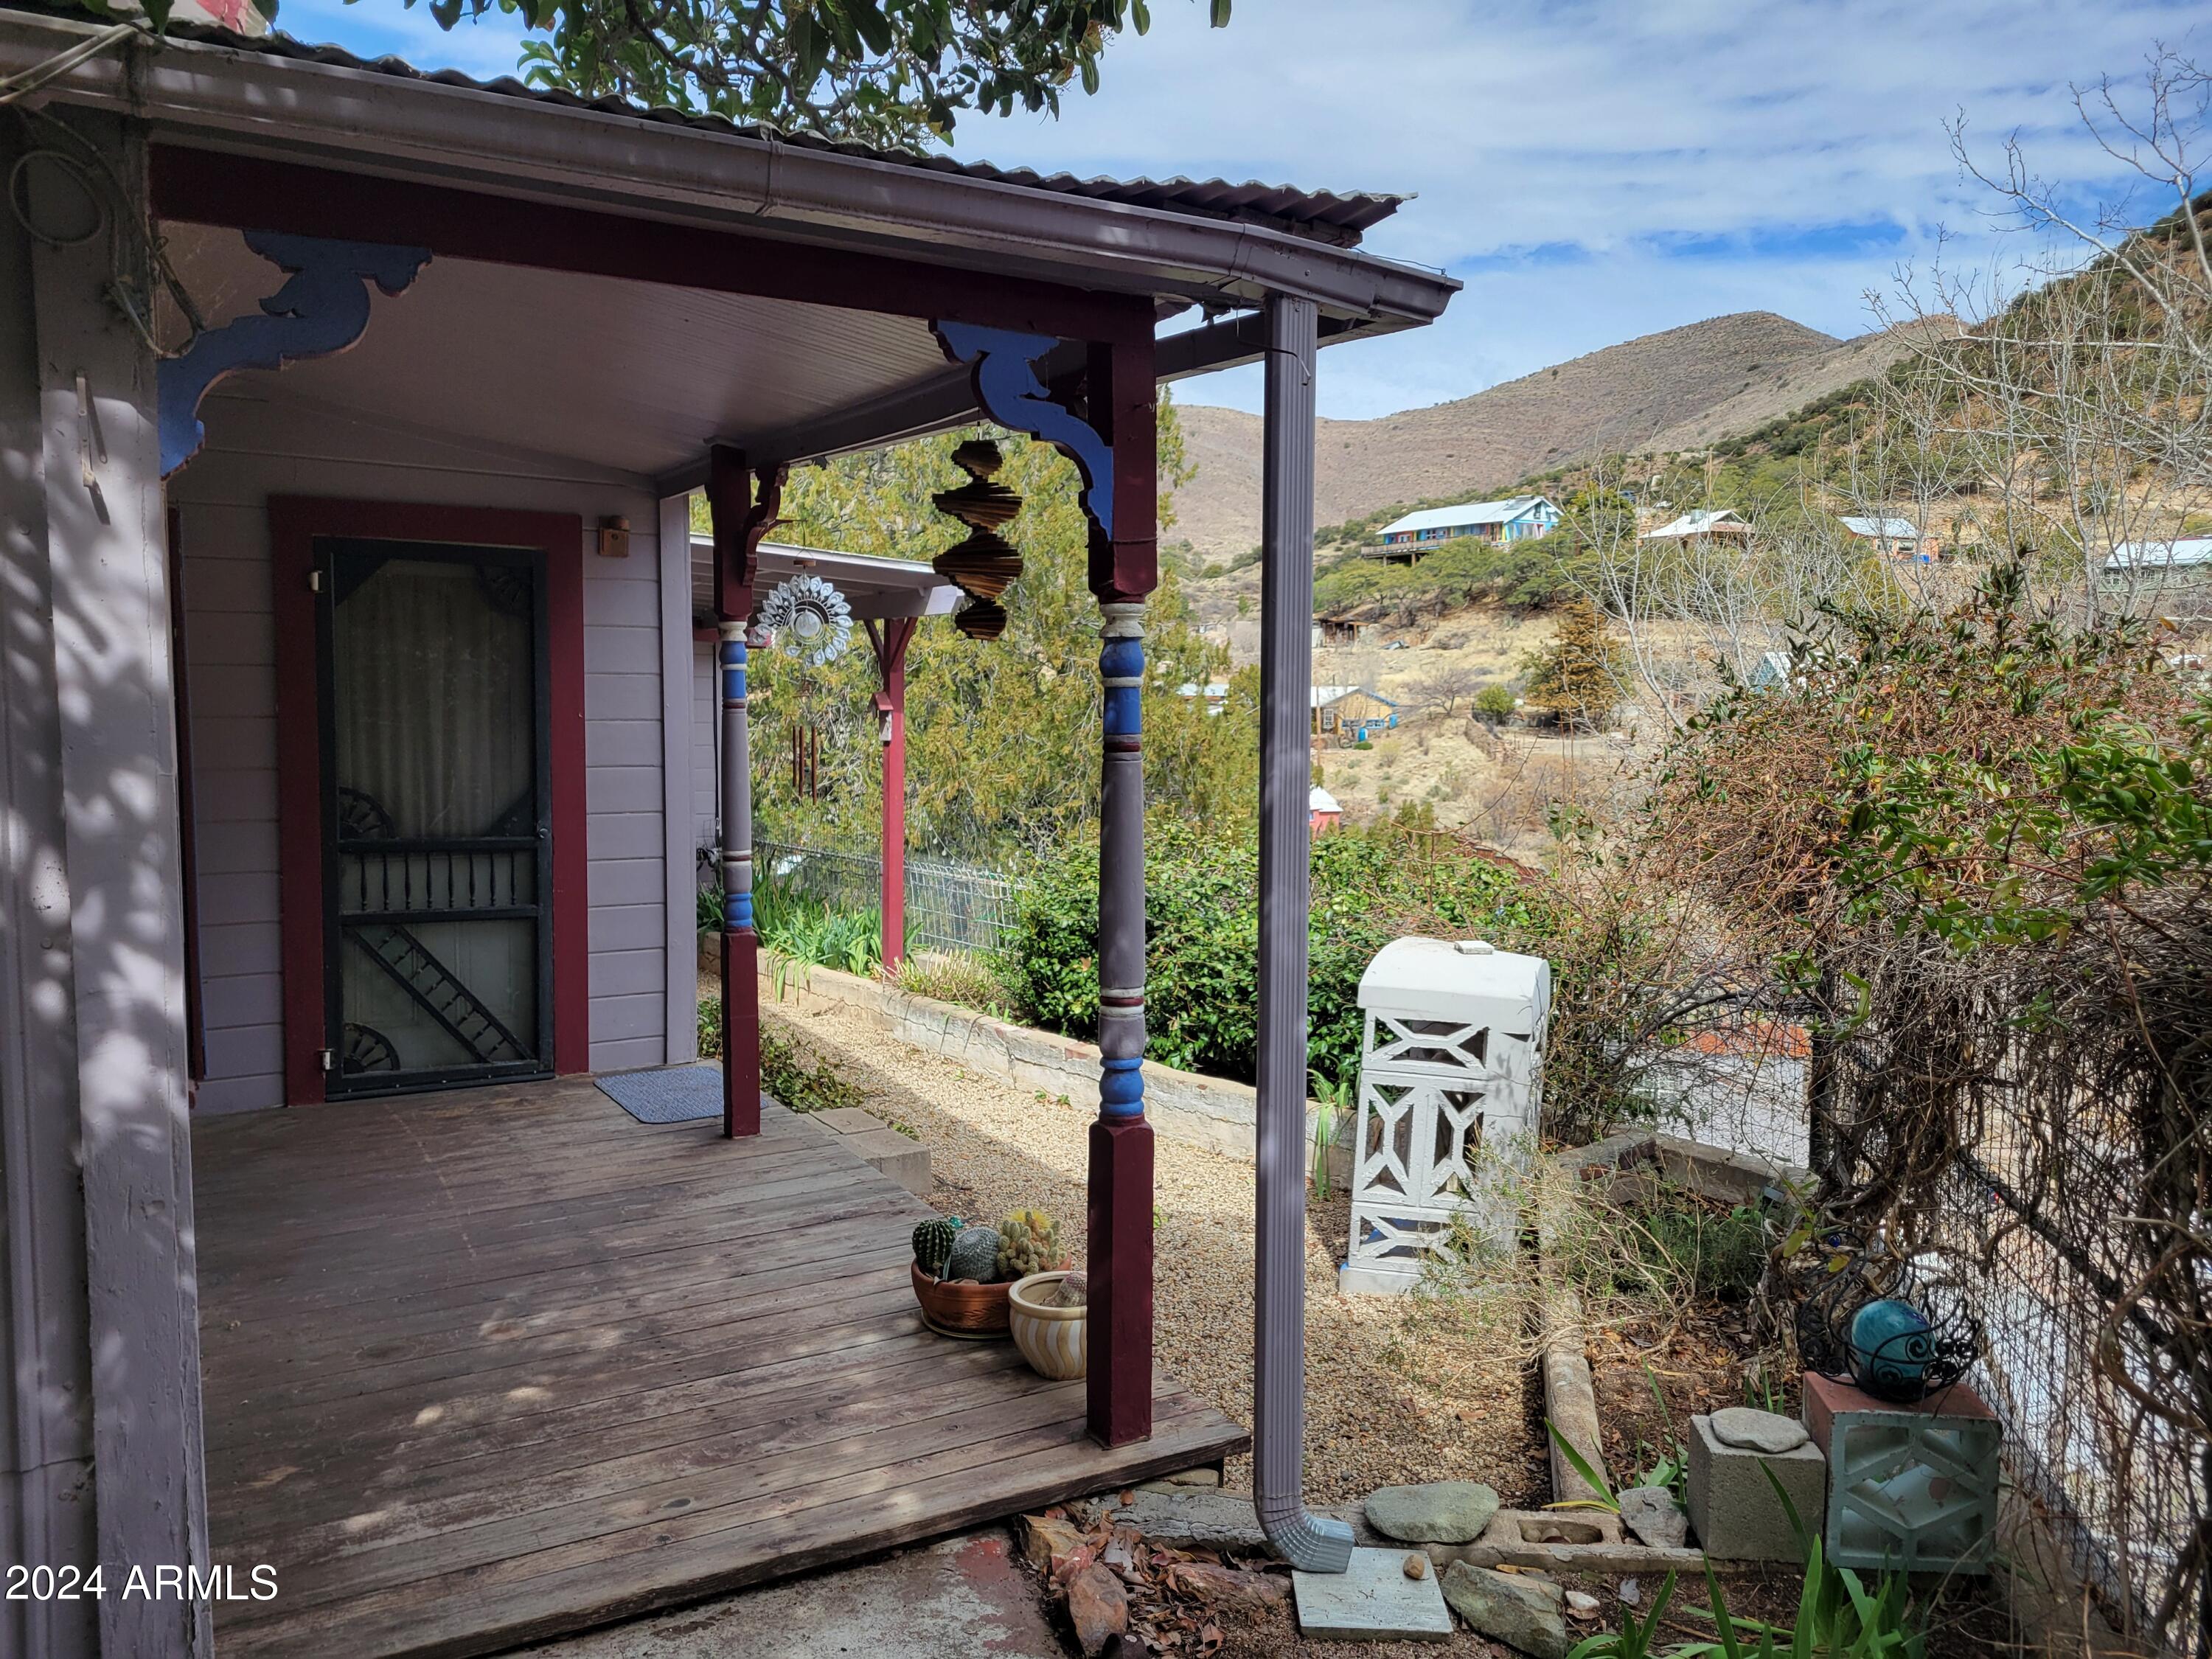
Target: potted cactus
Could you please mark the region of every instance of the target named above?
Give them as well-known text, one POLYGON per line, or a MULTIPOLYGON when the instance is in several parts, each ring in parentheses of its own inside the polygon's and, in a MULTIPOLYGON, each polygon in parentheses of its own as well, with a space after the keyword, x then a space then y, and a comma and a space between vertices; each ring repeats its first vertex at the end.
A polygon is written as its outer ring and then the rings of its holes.
POLYGON ((1009 1331, 1009 1293, 1015 1281, 1028 1275, 1066 1267, 1056 1221, 1039 1212, 1022 1209, 1007 1217, 998 1227, 963 1225, 959 1218, 933 1217, 916 1225, 913 1237, 912 1281, 926 1325, 940 1334, 974 1340, 1003 1337, 1009 1331))
POLYGON ((933 1217, 917 1224, 913 1235, 912 1282, 926 1326, 943 1334, 974 1340, 1004 1336, 1008 1329, 1005 1287, 994 1282, 998 1232, 992 1227, 965 1227, 958 1217, 933 1217))

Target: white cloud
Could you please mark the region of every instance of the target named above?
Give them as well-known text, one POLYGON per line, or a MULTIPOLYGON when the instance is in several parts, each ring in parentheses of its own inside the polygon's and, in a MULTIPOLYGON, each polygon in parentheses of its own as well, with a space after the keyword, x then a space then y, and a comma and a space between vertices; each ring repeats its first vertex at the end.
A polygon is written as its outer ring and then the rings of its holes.
MULTIPOLYGON (((1058 123, 1030 116, 963 124, 957 152, 1088 173, 1254 176, 1306 185, 1419 192, 1367 240, 1372 251, 1454 271, 1469 285, 1434 329, 1329 353, 1320 392, 1325 413, 1357 416, 1457 396, 1623 338, 1735 309, 1771 309, 1836 334, 1869 327, 1864 291, 1890 287, 1900 261, 1925 264, 1947 227, 1971 262, 2002 257, 1979 187, 1960 179, 1942 125, 1963 112, 1989 154, 2015 131, 2046 175, 2110 190, 2114 169, 2078 125, 2067 82, 2137 74, 2154 41, 2185 42, 2194 9, 2154 0, 1790 0, 1753 9, 1717 0, 1509 0, 1478 6, 1434 0, 1242 0, 1229 30, 1208 31, 1199 6, 1156 0, 1153 33, 1111 45, 1098 97, 1071 96, 1058 123)), ((1257 376, 1243 371, 1192 385, 1186 396, 1256 407, 1257 376)))
MULTIPOLYGON (((1783 0, 1756 8, 1717 0, 1237 0, 1231 27, 1208 30, 1201 0, 1152 0, 1153 31, 1111 43, 1097 97, 1071 90, 1060 118, 968 118, 957 132, 960 155, 1086 173, 1214 176, 1419 194, 1367 239, 1376 252, 1450 270, 1468 284, 1435 328, 1326 353, 1320 393, 1324 413, 1356 416, 1449 398, 1622 339, 1737 309, 1769 309, 1838 335, 1869 327, 1864 291, 1889 287, 1900 261, 1925 264, 1947 228, 1971 263, 2004 258, 1979 187, 1960 179, 1942 125, 1964 112, 1984 155, 2016 131, 2043 173, 2094 192, 2114 186, 2114 169, 2078 125, 2067 83, 2137 75, 2154 42, 2185 45, 2198 7, 2165 0, 1783 0)), ((485 76, 514 72, 522 31, 502 13, 448 32, 395 0, 285 0, 279 21, 291 33, 485 76)), ((1243 370, 1190 385, 1187 398, 1257 407, 1257 374, 1243 370)))

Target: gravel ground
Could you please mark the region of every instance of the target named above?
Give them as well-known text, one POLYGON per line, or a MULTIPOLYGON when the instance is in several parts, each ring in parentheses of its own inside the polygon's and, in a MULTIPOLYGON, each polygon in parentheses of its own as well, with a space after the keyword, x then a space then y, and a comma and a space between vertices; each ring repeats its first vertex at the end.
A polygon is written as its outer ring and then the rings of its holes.
MULTIPOLYGON (((1342 1192, 1310 1206, 1307 1251, 1307 1498, 1316 1503, 1357 1502, 1378 1486, 1450 1479, 1479 1479, 1495 1486, 1509 1504, 1529 1504, 1548 1497, 1528 1369, 1511 1357, 1525 1345, 1484 1304, 1340 1297, 1334 1275, 1349 1221, 1342 1192)), ((987 1223, 1024 1205, 1050 1212, 1079 1258, 1082 1250, 1086 1136, 1092 1114, 895 1040, 845 1007, 808 997, 763 1009, 764 1019, 837 1060, 840 1070, 866 1091, 865 1109, 914 1131, 932 1153, 933 1203, 943 1212, 987 1223)), ((1156 1334, 1159 1362, 1237 1422, 1250 1424, 1254 1185, 1249 1164, 1164 1139, 1157 1143, 1156 1334)), ((1235 1460, 1228 1484, 1249 1488, 1249 1459, 1235 1460)))

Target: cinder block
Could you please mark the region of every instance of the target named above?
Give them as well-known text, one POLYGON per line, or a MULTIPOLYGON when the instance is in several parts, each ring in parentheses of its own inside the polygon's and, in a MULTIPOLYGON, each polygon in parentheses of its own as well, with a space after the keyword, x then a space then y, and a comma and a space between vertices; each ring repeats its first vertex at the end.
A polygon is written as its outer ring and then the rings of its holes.
POLYGON ((1853 1568, 1982 1573, 1989 1571, 1996 1528, 2002 1429, 1984 1401, 1962 1383, 1913 1406, 1882 1401, 1855 1388, 1808 1373, 1804 1382, 1801 1414, 1808 1430, 1829 1453, 1831 1477, 1825 1514, 1824 1549, 1835 1564, 1853 1568))
POLYGON ((860 1156, 872 1167, 895 1180, 915 1195, 926 1194, 931 1186, 930 1154, 918 1143, 890 1129, 880 1128, 871 1132, 844 1136, 841 1144, 860 1156))
POLYGON ((859 1107, 845 1107, 812 1113, 813 1120, 841 1134, 850 1135, 864 1134, 880 1131, 885 1127, 883 1121, 859 1107))
POLYGON ((1826 1461, 1817 1446, 1809 1443, 1778 1455, 1727 1446, 1713 1435, 1709 1417, 1696 1414, 1690 1419, 1688 1486, 1690 1518, 1697 1540, 1708 1554, 1718 1559, 1799 1561, 1804 1558, 1787 1510, 1766 1474, 1771 1470, 1808 1533, 1817 1528, 1826 1508, 1826 1461))

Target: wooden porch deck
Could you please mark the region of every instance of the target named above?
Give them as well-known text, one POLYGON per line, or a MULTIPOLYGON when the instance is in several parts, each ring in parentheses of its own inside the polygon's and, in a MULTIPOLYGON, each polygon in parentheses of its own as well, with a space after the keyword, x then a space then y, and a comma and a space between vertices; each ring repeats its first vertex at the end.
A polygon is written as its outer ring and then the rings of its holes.
POLYGON ((757 1139, 723 1142, 715 1124, 640 1125, 583 1079, 204 1120, 193 1132, 213 1559, 276 1568, 275 1601, 218 1604, 220 1655, 482 1655, 817 1566, 1224 1455, 1246 1445, 1244 1431, 1167 1378, 1157 1379, 1155 1437, 1110 1452, 1085 1437, 1083 1385, 1038 1379, 1007 1343, 962 1344, 923 1331, 908 1285, 908 1231, 926 1206, 805 1120, 769 1105, 757 1139))

